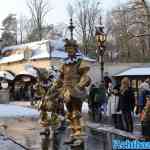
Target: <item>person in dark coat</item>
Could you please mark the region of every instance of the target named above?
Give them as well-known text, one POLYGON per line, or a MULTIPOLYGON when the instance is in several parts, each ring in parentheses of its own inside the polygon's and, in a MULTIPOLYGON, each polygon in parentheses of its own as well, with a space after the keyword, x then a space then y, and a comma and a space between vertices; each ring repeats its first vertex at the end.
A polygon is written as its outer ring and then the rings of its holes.
POLYGON ((126 77, 122 79, 121 83, 120 92, 120 96, 118 109, 121 110, 122 114, 123 121, 124 125, 123 130, 130 132, 133 132, 133 124, 132 113, 134 109, 135 103, 135 99, 134 94, 132 89, 129 85, 129 79, 126 77))
POLYGON ((142 132, 142 134, 146 140, 150 140, 150 95, 147 95, 146 98, 146 103, 144 108, 143 111, 141 118, 142 132))
POLYGON ((95 101, 95 96, 97 92, 97 86, 96 88, 95 84, 92 84, 90 89, 89 92, 88 103, 91 113, 92 120, 95 121, 96 119, 96 114, 95 110, 99 109, 98 108, 98 102, 95 101))
POLYGON ((104 87, 101 83, 99 86, 92 85, 89 93, 89 100, 88 100, 90 111, 91 109, 92 117, 93 121, 97 121, 98 119, 100 121, 102 117, 101 112, 101 106, 105 103, 106 99, 106 92, 104 87))
POLYGON ((110 88, 109 87, 109 83, 112 83, 112 81, 108 75, 108 72, 105 72, 104 79, 105 90, 106 89, 110 88))

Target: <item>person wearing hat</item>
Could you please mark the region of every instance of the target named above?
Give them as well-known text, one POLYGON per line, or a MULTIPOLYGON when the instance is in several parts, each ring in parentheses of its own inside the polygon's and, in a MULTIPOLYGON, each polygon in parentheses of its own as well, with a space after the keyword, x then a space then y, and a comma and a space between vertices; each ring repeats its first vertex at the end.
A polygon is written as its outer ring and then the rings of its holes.
POLYGON ((141 120, 142 130, 142 135, 143 135, 145 139, 150 140, 150 95, 147 95, 146 98, 146 104, 144 108, 143 112, 141 116, 141 120))
POLYGON ((69 121, 70 125, 70 127, 72 130, 72 139, 75 139, 81 136, 83 129, 81 123, 81 115, 82 103, 83 101, 86 97, 87 96, 86 89, 90 84, 91 80, 89 76, 87 74, 90 68, 82 61, 82 57, 78 52, 78 46, 75 40, 70 40, 66 39, 65 42, 65 50, 67 51, 68 55, 68 57, 66 58, 64 63, 60 71, 60 79, 62 82, 62 86, 61 95, 63 98, 67 108, 67 117, 69 121))

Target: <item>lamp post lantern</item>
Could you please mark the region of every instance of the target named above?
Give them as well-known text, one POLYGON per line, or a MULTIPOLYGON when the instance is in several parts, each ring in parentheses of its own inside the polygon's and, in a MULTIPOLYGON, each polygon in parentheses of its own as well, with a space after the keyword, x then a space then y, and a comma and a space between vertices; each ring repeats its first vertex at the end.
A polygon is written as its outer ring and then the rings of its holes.
POLYGON ((104 25, 103 27, 101 20, 101 16, 100 19, 100 25, 98 26, 96 26, 96 32, 95 36, 96 38, 96 42, 97 50, 98 60, 100 60, 101 68, 101 81, 105 80, 104 79, 104 55, 105 49, 106 35, 104 32, 104 25))

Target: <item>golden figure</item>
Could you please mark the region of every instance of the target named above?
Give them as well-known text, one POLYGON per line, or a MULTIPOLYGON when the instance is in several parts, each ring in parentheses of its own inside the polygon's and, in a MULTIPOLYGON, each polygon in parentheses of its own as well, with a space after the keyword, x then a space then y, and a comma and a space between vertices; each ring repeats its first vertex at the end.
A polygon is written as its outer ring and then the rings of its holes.
POLYGON ((89 67, 85 66, 82 60, 82 58, 78 51, 78 47, 75 40, 66 40, 65 48, 68 53, 68 57, 65 61, 61 68, 60 81, 58 81, 62 83, 62 87, 60 89, 61 95, 63 98, 67 108, 67 118, 69 119, 71 130, 72 128, 72 137, 75 138, 79 136, 81 136, 82 127, 80 122, 81 116, 82 103, 83 101, 86 97, 86 87, 89 86, 89 85, 91 81, 87 73, 89 71, 89 67))

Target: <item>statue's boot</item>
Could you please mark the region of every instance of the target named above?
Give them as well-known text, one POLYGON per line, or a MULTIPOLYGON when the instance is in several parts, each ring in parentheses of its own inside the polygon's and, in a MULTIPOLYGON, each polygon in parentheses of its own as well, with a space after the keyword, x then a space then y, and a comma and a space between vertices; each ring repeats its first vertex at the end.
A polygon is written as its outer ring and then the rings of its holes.
POLYGON ((73 144, 76 139, 72 138, 74 137, 69 137, 69 139, 66 139, 64 142, 64 144, 73 144))
POLYGON ((41 132, 40 131, 40 135, 45 135, 43 136, 49 137, 50 135, 50 129, 49 128, 45 128, 45 130, 41 132))

